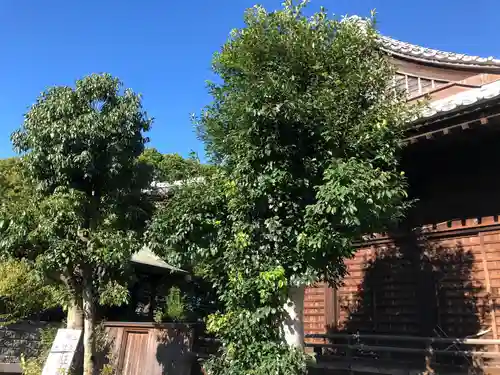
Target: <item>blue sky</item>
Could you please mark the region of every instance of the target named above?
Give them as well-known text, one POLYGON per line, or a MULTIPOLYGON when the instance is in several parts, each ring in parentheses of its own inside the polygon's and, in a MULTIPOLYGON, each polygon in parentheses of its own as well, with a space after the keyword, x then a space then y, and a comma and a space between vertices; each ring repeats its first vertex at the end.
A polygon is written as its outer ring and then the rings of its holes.
MULTIPOLYGON (((190 122, 190 113, 196 113, 211 100, 205 89, 205 80, 213 78, 210 71, 211 56, 224 43, 231 28, 242 26, 242 16, 245 9, 255 4, 257 0, 196 0, 186 1, 164 0, 91 0, 79 1, 57 0, 0 0, 0 158, 13 155, 9 138, 12 131, 20 126, 23 114, 45 87, 55 85, 71 85, 76 79, 93 72, 108 72, 119 77, 127 86, 144 95, 144 106, 148 113, 156 119, 151 136, 151 145, 166 153, 176 152, 186 156, 192 149, 203 156, 203 145, 197 140, 190 122)), ((371 9, 377 9, 380 32, 398 39, 439 49, 485 56, 500 56, 500 46, 498 42, 500 19, 500 0, 421 0, 417 1, 391 0, 313 0, 308 8, 310 13, 323 4, 331 13, 368 15, 371 9)), ((264 0, 259 2, 269 10, 279 8, 282 0, 264 0)))

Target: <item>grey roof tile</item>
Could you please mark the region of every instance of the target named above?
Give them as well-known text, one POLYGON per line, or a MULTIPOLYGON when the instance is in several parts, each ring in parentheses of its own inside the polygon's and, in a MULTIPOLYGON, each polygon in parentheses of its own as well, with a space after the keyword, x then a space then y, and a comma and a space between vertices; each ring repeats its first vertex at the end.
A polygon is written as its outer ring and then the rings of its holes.
POLYGON ((460 65, 475 66, 500 68, 500 60, 492 57, 482 57, 463 54, 459 53, 447 52, 434 49, 428 48, 397 40, 386 36, 380 35, 379 38, 381 48, 387 52, 399 55, 405 57, 423 60, 433 63, 438 63, 452 65, 460 65))

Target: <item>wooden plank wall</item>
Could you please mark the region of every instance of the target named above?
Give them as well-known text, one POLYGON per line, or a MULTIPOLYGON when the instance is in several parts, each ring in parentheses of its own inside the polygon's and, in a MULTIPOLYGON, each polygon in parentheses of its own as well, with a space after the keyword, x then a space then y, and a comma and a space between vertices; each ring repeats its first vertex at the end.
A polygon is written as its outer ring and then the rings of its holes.
POLYGON ((105 362, 111 362, 120 375, 157 375, 170 374, 189 375, 191 371, 192 359, 191 354, 193 338, 193 331, 188 325, 175 324, 131 323, 125 322, 105 322, 108 346, 98 360, 98 367, 102 368, 105 362))
POLYGON ((497 216, 479 219, 463 220, 444 223, 425 228, 420 235, 399 237, 381 236, 360 247, 355 257, 346 261, 349 273, 334 297, 332 290, 322 285, 306 290, 305 298, 304 319, 306 333, 324 333, 331 329, 337 332, 355 332, 407 335, 464 337, 488 330, 482 337, 498 339, 500 328, 500 309, 496 306, 500 299, 500 227, 497 216), (328 298, 335 298, 338 304, 337 309, 334 302, 328 302, 328 298))

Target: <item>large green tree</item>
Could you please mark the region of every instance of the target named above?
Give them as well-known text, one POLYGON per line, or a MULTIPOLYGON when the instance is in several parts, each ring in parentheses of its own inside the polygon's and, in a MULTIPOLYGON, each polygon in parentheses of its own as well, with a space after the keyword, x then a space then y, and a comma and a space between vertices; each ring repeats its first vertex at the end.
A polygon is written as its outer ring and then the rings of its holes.
POLYGON ((406 105, 404 95, 392 86, 394 70, 377 44, 377 33, 372 19, 362 20, 357 18, 331 19, 323 9, 309 18, 302 14, 306 1, 297 6, 286 0, 283 10, 269 13, 259 5, 245 12, 245 28, 234 31, 214 59, 213 66, 222 83, 208 86, 214 101, 199 116, 199 130, 212 159, 220 164, 224 171, 200 183, 185 184, 174 191, 166 205, 156 216, 149 233, 152 249, 185 267, 189 266, 212 282, 225 308, 208 320, 208 328, 223 340, 221 356, 207 362, 210 375, 304 374, 302 313, 304 285, 321 281, 336 283, 345 273, 344 259, 354 254, 353 243, 365 234, 384 229, 403 215, 407 196, 405 176, 398 170, 398 156, 405 125, 412 114, 406 105))
POLYGON ((138 161, 147 140, 143 134, 150 129, 151 121, 142 109, 140 97, 129 89, 123 90, 121 82, 107 74, 94 74, 77 81, 74 88, 65 86, 53 87, 42 93, 26 115, 22 127, 12 135, 13 144, 22 155, 22 163, 30 184, 36 188, 36 199, 32 200, 20 211, 14 214, 4 209, 0 221, 0 249, 5 256, 26 260, 49 277, 58 278, 72 295, 72 313, 68 317, 69 325, 79 326, 78 307, 82 307, 85 320, 84 329, 84 371, 86 375, 92 374, 93 331, 96 303, 122 303, 127 299, 126 278, 131 256, 141 245, 141 231, 150 213, 150 204, 144 193, 151 181, 148 167, 138 161))

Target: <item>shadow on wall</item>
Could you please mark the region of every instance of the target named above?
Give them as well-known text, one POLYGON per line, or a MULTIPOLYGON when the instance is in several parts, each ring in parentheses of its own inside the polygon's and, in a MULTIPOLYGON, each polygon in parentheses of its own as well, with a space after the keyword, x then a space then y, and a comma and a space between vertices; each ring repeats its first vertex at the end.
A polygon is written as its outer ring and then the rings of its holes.
POLYGON ((156 358, 162 369, 161 375, 188 375, 191 373, 191 369, 193 358, 191 349, 192 343, 189 342, 192 340, 187 332, 185 326, 182 328, 178 328, 174 327, 168 330, 159 330, 157 334, 158 344, 156 354, 156 358))
MULTIPOLYGON (((379 246, 376 250, 374 259, 366 261, 364 267, 364 278, 357 293, 351 298, 343 298, 339 302, 341 313, 345 318, 344 324, 330 331, 336 333, 394 335, 433 337, 475 337, 484 327, 482 323, 488 315, 487 301, 482 300, 482 286, 472 279, 474 256, 459 243, 449 248, 442 242, 431 241, 425 234, 412 232, 409 236, 393 236, 394 242, 393 246, 379 246)), ((421 366, 425 361, 425 354, 377 352, 358 350, 351 355, 381 360, 398 361, 415 361, 421 366)), ((434 364, 468 367, 469 373, 481 374, 481 365, 462 355, 455 356, 436 354, 432 360, 434 364)), ((350 343, 401 348, 416 348, 425 349, 426 344, 415 342, 365 340, 350 343)), ((433 350, 481 350, 480 347, 434 343, 433 350)), ((338 350, 335 354, 346 355, 345 351, 338 350)))

